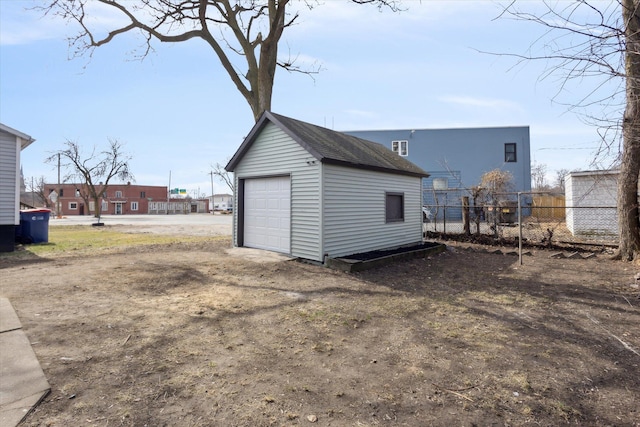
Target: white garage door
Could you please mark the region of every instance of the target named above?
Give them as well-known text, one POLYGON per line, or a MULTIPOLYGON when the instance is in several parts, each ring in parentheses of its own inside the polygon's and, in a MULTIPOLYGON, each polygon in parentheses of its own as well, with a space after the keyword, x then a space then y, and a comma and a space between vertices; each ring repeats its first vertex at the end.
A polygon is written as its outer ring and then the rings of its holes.
POLYGON ((280 177, 256 179, 249 179, 245 180, 244 195, 244 246, 270 250, 286 253, 290 253, 290 177, 280 177))

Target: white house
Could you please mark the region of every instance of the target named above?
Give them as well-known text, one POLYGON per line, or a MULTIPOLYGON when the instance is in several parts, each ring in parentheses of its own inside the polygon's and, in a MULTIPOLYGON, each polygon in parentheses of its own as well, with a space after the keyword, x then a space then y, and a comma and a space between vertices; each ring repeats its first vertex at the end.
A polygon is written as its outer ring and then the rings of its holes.
POLYGON ((14 250, 15 234, 16 226, 20 225, 20 220, 19 211, 21 178, 20 169, 20 151, 35 141, 32 137, 0 123, 0 252, 10 252, 14 250))
POLYGON ((234 173, 235 185, 233 244, 276 251, 298 257, 322 262, 328 257, 333 258, 422 242, 421 181, 428 173, 380 144, 265 111, 225 168, 234 173))
POLYGON ((569 173, 565 180, 565 196, 566 226, 573 235, 590 239, 614 239, 618 237, 617 204, 617 181, 619 170, 599 170, 597 171, 581 171, 569 173))
POLYGON ((221 211, 227 211, 232 209, 233 205, 233 195, 224 193, 226 194, 214 194, 208 198, 210 202, 209 207, 210 205, 210 210, 221 211))

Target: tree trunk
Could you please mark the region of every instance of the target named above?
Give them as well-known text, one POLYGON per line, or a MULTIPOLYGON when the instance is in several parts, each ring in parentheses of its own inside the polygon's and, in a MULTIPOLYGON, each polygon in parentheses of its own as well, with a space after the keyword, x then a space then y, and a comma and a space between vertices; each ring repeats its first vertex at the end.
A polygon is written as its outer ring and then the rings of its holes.
POLYGON ((99 197, 93 197, 95 207, 94 212, 94 217, 99 219, 101 215, 101 202, 99 197))
POLYGON ((250 81, 251 85, 251 92, 253 96, 253 102, 249 102, 251 106, 256 123, 264 111, 271 111, 272 95, 277 66, 278 44, 283 32, 285 23, 285 11, 289 0, 268 0, 269 15, 269 33, 260 45, 260 50, 259 65, 257 70, 250 70, 250 73, 255 73, 256 79, 250 81))
POLYGON ((462 212, 463 224, 464 234, 466 235, 470 235, 470 216, 469 197, 467 196, 463 196, 462 199, 462 212))
POLYGON ((268 39, 263 42, 260 51, 260 65, 257 71, 257 87, 252 87, 252 92, 254 95, 254 101, 251 105, 252 111, 254 115, 254 120, 257 122, 263 112, 271 110, 272 94, 274 84, 276 68, 276 61, 278 49, 277 42, 273 43, 268 39))
POLYGON ((637 12, 640 0, 623 0, 623 15, 626 26, 625 30, 626 48, 625 56, 626 74, 626 106, 623 121, 623 146, 622 159, 618 181, 618 221, 620 240, 616 258, 630 261, 636 259, 640 252, 640 229, 638 203, 638 183, 640 171, 640 35, 640 16, 637 12))

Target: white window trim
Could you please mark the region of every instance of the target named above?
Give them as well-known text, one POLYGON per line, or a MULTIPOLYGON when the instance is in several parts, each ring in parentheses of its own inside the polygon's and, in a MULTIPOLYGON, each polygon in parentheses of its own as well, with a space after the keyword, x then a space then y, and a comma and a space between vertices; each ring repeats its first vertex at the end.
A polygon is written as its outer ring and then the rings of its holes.
POLYGON ((78 205, 77 202, 69 202, 69 209, 72 210, 76 210, 78 209, 78 205))
POLYGON ((392 151, 403 157, 409 156, 408 155, 408 140, 394 140, 396 141, 392 141, 391 146, 392 151))
POLYGON ((115 198, 121 198, 123 197, 122 192, 123 191, 117 190, 119 191, 115 191, 115 198))
POLYGON ((134 211, 138 211, 138 203, 139 202, 133 201, 131 203, 131 210, 134 211))

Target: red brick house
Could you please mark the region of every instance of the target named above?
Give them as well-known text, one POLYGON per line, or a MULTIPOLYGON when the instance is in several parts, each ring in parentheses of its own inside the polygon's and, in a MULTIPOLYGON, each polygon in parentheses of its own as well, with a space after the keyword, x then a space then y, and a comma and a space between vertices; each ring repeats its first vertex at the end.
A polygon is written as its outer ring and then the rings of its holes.
MULTIPOLYGON (((102 214, 107 215, 147 214, 150 201, 166 201, 168 192, 166 186, 135 185, 129 184, 110 184, 100 200, 102 214)), ((53 192, 59 195, 57 203, 50 203, 53 210, 59 215, 67 216, 78 215, 94 215, 95 211, 94 200, 88 196, 89 193, 85 184, 59 184, 45 184, 45 194, 48 194, 50 199, 53 192), (56 212, 59 205, 60 213, 56 212)))

